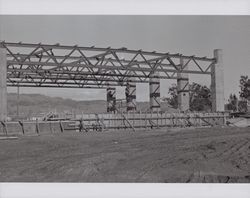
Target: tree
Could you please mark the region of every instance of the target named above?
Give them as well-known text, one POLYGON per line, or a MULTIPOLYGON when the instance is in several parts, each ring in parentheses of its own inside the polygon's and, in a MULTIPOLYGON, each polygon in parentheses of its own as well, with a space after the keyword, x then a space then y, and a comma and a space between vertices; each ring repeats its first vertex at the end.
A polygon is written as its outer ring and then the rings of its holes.
POLYGON ((212 106, 211 97, 211 91, 207 86, 203 86, 199 84, 195 83, 194 83, 190 85, 190 110, 195 111, 210 111, 212 106))
POLYGON ((230 94, 228 101, 227 107, 229 109, 227 110, 238 111, 238 99, 236 95, 234 94, 230 94))
POLYGON ((240 87, 241 91, 239 93, 241 98, 247 100, 247 99, 250 100, 250 79, 248 79, 248 76, 241 76, 240 83, 240 87))
POLYGON ((169 104, 170 105, 174 108, 176 108, 174 109, 178 108, 178 103, 177 90, 177 86, 176 84, 172 84, 172 85, 169 89, 168 94, 169 92, 170 97, 166 98, 166 99, 169 104))
POLYGON ((242 100, 239 104, 239 109, 240 107, 241 111, 247 112, 248 110, 250 113, 250 107, 249 103, 250 99, 250 79, 248 79, 248 76, 241 76, 240 81, 240 87, 241 91, 240 92, 239 91, 240 97, 242 100))
MULTIPOLYGON (((212 103, 211 102, 211 92, 209 88, 196 83, 192 83, 194 84, 189 85, 190 91, 190 110, 193 111, 207 111, 211 110, 212 103)), ((170 98, 166 98, 166 99, 170 105, 174 108, 178 108, 178 101, 177 86, 176 84, 172 84, 172 85, 169 89, 170 98)))

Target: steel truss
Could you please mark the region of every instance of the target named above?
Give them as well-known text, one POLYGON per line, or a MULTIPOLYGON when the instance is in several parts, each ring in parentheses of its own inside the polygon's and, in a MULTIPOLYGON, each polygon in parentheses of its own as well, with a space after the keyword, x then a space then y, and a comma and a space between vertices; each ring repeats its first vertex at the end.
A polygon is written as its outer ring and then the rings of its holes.
POLYGON ((0 42, 0 47, 7 50, 7 86, 34 87, 55 87, 84 88, 105 88, 109 86, 126 86, 127 82, 147 83, 154 73, 159 72, 159 79, 177 79, 177 73, 202 74, 207 74, 211 75, 211 66, 216 62, 215 58, 200 57, 194 56, 187 56, 180 54, 163 53, 138 50, 130 50, 126 48, 99 48, 94 46, 90 47, 70 46, 57 44, 53 45, 45 44, 14 43, 4 42, 0 42), (186 63, 182 66, 180 63, 181 58, 186 59, 186 63), (188 70, 184 69, 188 66, 188 70))

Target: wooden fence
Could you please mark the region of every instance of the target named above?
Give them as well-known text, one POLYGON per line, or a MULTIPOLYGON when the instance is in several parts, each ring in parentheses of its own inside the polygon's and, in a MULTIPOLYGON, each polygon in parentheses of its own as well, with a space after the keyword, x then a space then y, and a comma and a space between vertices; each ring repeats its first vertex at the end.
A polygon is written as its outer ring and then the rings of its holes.
POLYGON ((62 133, 70 131, 75 132, 101 131, 110 130, 128 129, 134 131, 138 129, 153 129, 165 127, 198 127, 209 126, 224 125, 228 117, 228 113, 171 113, 173 114, 165 113, 118 113, 116 114, 83 114, 75 119, 68 121, 30 121, 8 122, 0 122, 0 134, 9 135, 24 135, 58 133, 62 133))
POLYGON ((81 131, 96 130, 103 130, 107 129, 111 130, 124 129, 131 129, 135 130, 140 128, 151 129, 165 127, 189 127, 191 126, 196 127, 209 126, 224 125, 228 116, 228 113, 171 113, 173 114, 165 113, 120 113, 118 114, 83 114, 77 118, 76 122, 79 122, 79 124, 81 131))

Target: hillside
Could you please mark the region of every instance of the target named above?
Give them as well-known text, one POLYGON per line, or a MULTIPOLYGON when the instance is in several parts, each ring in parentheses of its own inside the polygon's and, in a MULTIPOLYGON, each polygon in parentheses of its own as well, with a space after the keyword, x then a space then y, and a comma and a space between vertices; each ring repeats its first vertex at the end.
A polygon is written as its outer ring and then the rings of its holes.
MULTIPOLYGON (((19 99, 19 115, 22 117, 28 117, 35 116, 41 114, 46 114, 52 111, 60 113, 71 113, 75 114, 90 113, 106 113, 106 101, 102 100, 82 101, 78 101, 70 99, 66 99, 58 97, 52 97, 39 94, 20 94, 19 99)), ((8 116, 15 116, 17 111, 17 93, 8 93, 8 116)), ((149 108, 149 102, 137 102, 138 110, 144 111, 149 108)), ((169 110, 170 112, 175 111, 170 108, 165 101, 162 105, 162 111, 169 110)))

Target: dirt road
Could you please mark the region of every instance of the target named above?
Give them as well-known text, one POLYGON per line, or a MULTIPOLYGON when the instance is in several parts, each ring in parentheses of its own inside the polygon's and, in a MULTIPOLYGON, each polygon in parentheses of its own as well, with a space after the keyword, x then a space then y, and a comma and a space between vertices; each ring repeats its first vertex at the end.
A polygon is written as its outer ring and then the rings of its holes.
POLYGON ((33 137, 19 137, 18 139, 6 140, 0 140, 0 182, 114 182, 221 182, 250 182, 250 128, 210 128, 206 129, 188 129, 174 130, 164 129, 152 131, 142 131, 134 132, 130 131, 108 132, 70 133, 33 137))

